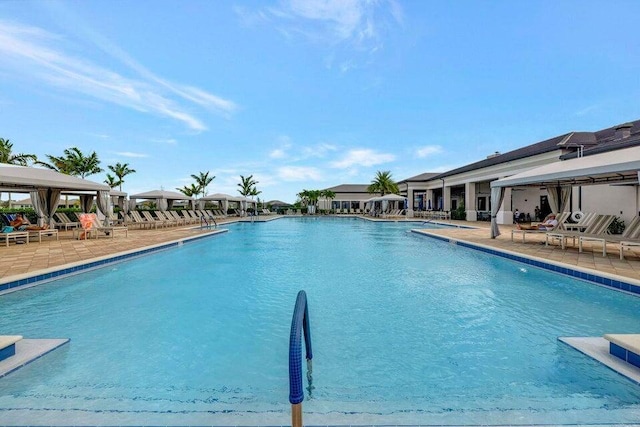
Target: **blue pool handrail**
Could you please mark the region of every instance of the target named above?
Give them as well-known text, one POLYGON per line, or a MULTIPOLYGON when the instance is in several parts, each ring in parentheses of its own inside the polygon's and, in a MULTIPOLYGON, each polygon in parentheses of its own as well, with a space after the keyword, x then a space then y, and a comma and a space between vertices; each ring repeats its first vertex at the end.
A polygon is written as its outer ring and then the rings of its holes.
POLYGON ((291 324, 289 352, 289 372, 290 392, 289 399, 292 406, 292 426, 302 425, 301 412, 301 404, 304 399, 304 393, 302 375, 302 344, 301 346, 302 334, 304 333, 307 367, 307 376, 309 383, 309 390, 311 390, 312 372, 312 348, 307 300, 305 290, 300 290, 297 297, 291 324))

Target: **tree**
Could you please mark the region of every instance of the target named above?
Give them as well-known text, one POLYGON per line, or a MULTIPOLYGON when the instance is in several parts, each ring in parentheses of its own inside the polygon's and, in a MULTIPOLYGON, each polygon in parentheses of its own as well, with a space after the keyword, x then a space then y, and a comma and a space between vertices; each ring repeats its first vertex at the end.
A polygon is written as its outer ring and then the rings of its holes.
POLYGON ((80 149, 75 147, 64 150, 64 156, 59 157, 50 155, 47 156, 51 163, 50 164, 39 162, 38 163, 44 166, 59 172, 75 176, 78 176, 83 179, 90 175, 102 172, 104 170, 99 167, 100 161, 95 151, 90 154, 85 156, 80 149))
POLYGON ((31 163, 37 162, 37 156, 33 154, 15 154, 12 152, 13 146, 9 139, 0 138, 0 163, 12 164, 13 165, 27 166, 31 163))
POLYGON ((256 185, 260 182, 253 180, 253 175, 249 175, 246 179, 244 176, 240 175, 241 182, 236 185, 241 188, 237 190, 241 195, 245 197, 252 196, 256 196, 262 192, 257 190, 256 185))
POLYGON ((186 196, 190 198, 200 193, 201 189, 200 188, 197 184, 192 183, 190 187, 189 187, 185 185, 184 187, 180 188, 176 188, 176 191, 177 190, 186 196))
MULTIPOLYGON (((22 154, 24 153, 14 154, 13 151, 13 145, 9 139, 0 138, 0 163, 12 164, 13 165, 27 166, 31 163, 37 163, 37 158, 35 154, 22 154)), ((11 208, 11 194, 12 193, 8 192, 9 202, 7 207, 11 208)))
POLYGON ((383 196, 386 194, 399 194, 399 189, 397 183, 394 182, 390 171, 377 171, 375 178, 372 180, 371 184, 367 189, 369 193, 379 193, 383 196))
POLYGON ((308 210, 308 213, 314 213, 317 206, 318 199, 322 196, 322 190, 304 190, 297 195, 301 201, 303 205, 307 206, 308 210), (310 210, 309 207, 313 207, 310 210))
POLYGON ((209 177, 209 172, 207 171, 206 173, 200 172, 199 171, 199 175, 193 175, 192 173, 191 177, 196 181, 196 183, 200 189, 203 197, 206 196, 206 188, 215 178, 215 176, 213 176, 209 177))
POLYGON ((121 181, 116 178, 113 176, 107 173, 106 177, 107 178, 103 181, 112 188, 114 188, 120 185, 121 185, 121 181))
MULTIPOLYGON (((136 172, 136 170, 129 168, 129 164, 127 163, 122 164, 118 162, 114 165, 109 165, 108 167, 115 175, 118 179, 119 190, 122 191, 122 185, 124 182, 124 178, 125 176, 136 172)), ((107 179, 109 176, 107 173, 107 179)))
POLYGON ((335 192, 334 192, 330 190, 322 190, 320 196, 320 197, 324 197, 326 199, 330 202, 329 206, 331 209, 331 203, 332 201, 336 196, 335 192))

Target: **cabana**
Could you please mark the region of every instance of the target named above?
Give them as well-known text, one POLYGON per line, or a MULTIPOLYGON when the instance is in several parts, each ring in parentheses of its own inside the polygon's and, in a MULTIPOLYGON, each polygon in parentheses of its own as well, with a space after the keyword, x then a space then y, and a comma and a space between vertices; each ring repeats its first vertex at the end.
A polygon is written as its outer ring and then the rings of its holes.
POLYGON ((46 223, 53 227, 52 217, 59 205, 61 192, 94 192, 91 197, 95 195, 98 208, 103 212, 108 212, 110 186, 93 182, 47 169, 4 164, 0 164, 0 191, 9 191, 19 193, 29 193, 38 219, 38 225, 42 226, 46 223))
MULTIPOLYGON (((562 212, 567 209, 571 192, 573 186, 581 186, 615 184, 638 184, 640 167, 640 146, 635 146, 562 161, 549 164, 491 182, 491 239, 500 235, 497 220, 497 215, 504 197, 504 189, 508 187, 546 187, 548 193, 550 206, 553 212, 562 212)), ((639 203, 636 199, 636 208, 639 203)))
POLYGON ((199 202, 214 201, 219 202, 222 208, 226 217, 228 211, 229 205, 229 201, 236 201, 236 197, 227 194, 221 193, 217 193, 208 195, 198 199, 199 202))
POLYGON ((157 206, 160 211, 165 211, 170 210, 173 206, 174 201, 179 200, 185 200, 193 203, 194 199, 183 194, 171 191, 161 190, 154 190, 152 191, 130 195, 130 200, 134 202, 138 199, 151 200, 155 200, 157 206))

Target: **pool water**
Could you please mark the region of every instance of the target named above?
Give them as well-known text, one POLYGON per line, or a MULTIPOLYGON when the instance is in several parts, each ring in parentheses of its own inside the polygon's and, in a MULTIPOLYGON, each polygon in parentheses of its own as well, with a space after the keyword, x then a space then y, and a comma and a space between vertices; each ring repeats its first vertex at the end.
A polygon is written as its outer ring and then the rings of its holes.
POLYGON ((314 350, 314 388, 302 405, 307 424, 561 424, 632 423, 640 419, 640 387, 556 340, 560 336, 600 336, 606 333, 631 333, 640 331, 640 298, 408 232, 412 225, 399 223, 373 223, 357 219, 304 218, 232 225, 228 233, 69 278, 0 297, 0 332, 33 338, 71 338, 71 343, 0 380, 0 424, 189 425, 281 425, 289 422, 288 383, 288 343, 291 318, 297 291, 307 291, 314 350))

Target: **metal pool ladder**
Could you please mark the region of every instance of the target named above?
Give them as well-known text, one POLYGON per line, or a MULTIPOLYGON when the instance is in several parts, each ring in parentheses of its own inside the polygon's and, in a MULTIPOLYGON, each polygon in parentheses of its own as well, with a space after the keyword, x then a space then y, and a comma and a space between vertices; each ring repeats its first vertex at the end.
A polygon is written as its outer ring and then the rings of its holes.
POLYGON ((298 293, 291 324, 289 354, 289 373, 290 391, 289 400, 292 406, 292 427, 302 427, 302 402, 304 399, 304 394, 302 376, 302 351, 301 346, 302 334, 304 333, 307 367, 308 392, 310 396, 312 389, 312 350, 309 318, 307 300, 305 291, 302 290, 298 293))

